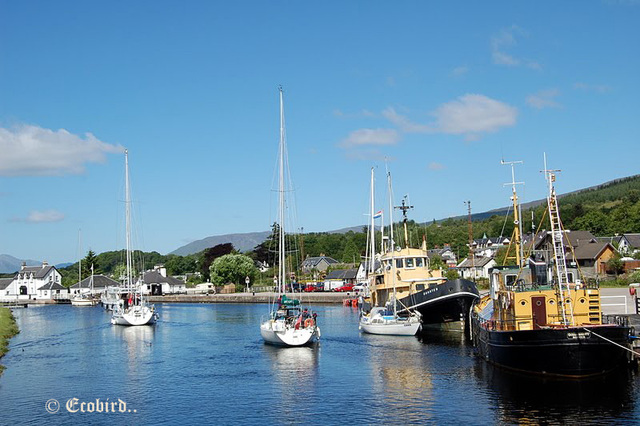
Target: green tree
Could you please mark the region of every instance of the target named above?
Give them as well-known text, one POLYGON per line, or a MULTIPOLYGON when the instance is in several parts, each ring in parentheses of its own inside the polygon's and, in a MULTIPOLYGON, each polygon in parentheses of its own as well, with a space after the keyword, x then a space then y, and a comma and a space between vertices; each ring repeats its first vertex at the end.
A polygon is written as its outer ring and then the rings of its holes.
POLYGON ((214 260, 210 267, 211 282, 217 285, 223 285, 229 283, 235 283, 238 290, 244 288, 245 277, 249 277, 252 284, 259 273, 254 264, 253 260, 248 256, 240 254, 227 254, 214 260))
POLYGON ((96 253, 89 249, 86 256, 82 261, 82 271, 83 277, 88 277, 91 273, 91 267, 93 264, 94 270, 94 274, 97 274, 97 258, 96 253))

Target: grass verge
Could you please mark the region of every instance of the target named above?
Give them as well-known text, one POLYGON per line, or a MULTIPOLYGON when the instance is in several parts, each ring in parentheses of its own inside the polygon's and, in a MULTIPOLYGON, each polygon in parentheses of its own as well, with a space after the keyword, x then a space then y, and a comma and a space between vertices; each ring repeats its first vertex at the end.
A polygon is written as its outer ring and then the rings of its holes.
MULTIPOLYGON (((0 308, 0 359, 8 352, 9 348, 9 339, 19 333, 19 330, 11 311, 9 308, 0 308)), ((0 376, 4 370, 4 366, 0 365, 0 376)))

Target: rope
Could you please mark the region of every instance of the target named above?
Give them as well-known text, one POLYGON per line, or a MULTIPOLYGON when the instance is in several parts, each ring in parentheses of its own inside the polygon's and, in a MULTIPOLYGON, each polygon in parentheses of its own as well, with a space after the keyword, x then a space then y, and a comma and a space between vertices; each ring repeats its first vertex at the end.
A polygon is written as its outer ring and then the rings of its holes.
POLYGON ((601 336, 594 332, 586 328, 581 328, 584 330, 596 336, 623 349, 628 351, 637 356, 640 357, 640 353, 639 353, 628 348, 602 336, 601 336))

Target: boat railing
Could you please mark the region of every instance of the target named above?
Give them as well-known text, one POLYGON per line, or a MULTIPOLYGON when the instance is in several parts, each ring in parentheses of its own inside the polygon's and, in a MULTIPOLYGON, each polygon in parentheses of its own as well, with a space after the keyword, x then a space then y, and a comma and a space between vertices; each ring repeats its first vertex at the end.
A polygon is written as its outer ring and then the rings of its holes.
POLYGON ((602 324, 608 324, 628 327, 629 325, 629 317, 625 315, 621 315, 609 314, 607 315, 602 315, 602 324))

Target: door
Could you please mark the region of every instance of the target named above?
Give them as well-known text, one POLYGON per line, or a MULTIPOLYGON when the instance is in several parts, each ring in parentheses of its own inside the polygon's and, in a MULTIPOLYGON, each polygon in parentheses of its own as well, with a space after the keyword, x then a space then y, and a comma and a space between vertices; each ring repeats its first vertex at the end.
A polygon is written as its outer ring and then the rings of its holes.
POLYGON ((536 296, 531 298, 532 306, 532 313, 534 329, 538 329, 541 325, 546 325, 546 306, 545 301, 546 301, 545 297, 541 296, 536 296))

